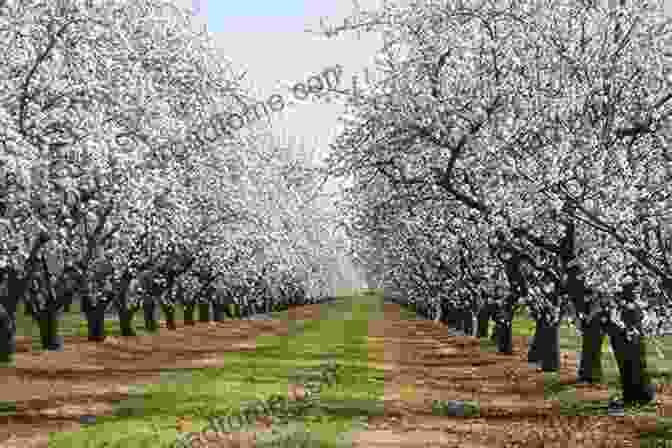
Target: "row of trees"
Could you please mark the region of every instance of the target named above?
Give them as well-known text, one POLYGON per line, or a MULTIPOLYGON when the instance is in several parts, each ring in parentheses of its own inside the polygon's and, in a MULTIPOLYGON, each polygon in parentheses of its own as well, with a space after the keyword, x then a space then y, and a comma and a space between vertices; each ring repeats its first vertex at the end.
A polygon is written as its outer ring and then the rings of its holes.
POLYGON ((342 209, 352 242, 351 251, 368 267, 370 277, 387 290, 401 290, 421 313, 472 330, 477 314, 481 336, 494 305, 499 352, 512 353, 511 324, 515 307, 525 306, 537 322, 528 360, 540 362, 545 370, 559 369, 559 324, 571 306, 577 312, 573 323, 583 338, 579 380, 593 382, 601 379, 601 342, 608 333, 617 358, 626 402, 653 400, 654 389, 646 372, 645 337, 659 334, 662 326, 670 323, 672 291, 672 118, 672 22, 664 13, 662 1, 624 1, 617 7, 577 0, 455 1, 422 0, 410 6, 391 5, 350 18, 345 25, 324 30, 329 36, 360 28, 381 31, 385 40, 378 59, 381 77, 365 86, 349 102, 345 125, 329 160, 332 174, 351 179, 342 209))
POLYGON ((238 137, 210 127, 220 111, 237 111, 252 101, 238 85, 240 79, 206 33, 196 31, 190 15, 164 0, 62 0, 58 1, 0 0, 0 133, 0 359, 8 361, 15 351, 16 310, 23 299, 39 327, 44 349, 59 349, 58 319, 76 296, 81 301, 91 340, 104 340, 104 314, 113 308, 118 312, 123 336, 133 336, 132 316, 143 306, 148 328, 155 329, 154 308, 162 308, 169 329, 175 329, 174 306, 183 304, 187 323, 191 323, 198 304, 205 320, 212 302, 215 320, 220 320, 234 303, 240 316, 320 299, 332 292, 334 270, 338 269, 339 243, 332 231, 333 216, 316 201, 321 195, 321 170, 273 145, 268 136, 253 129, 238 137))

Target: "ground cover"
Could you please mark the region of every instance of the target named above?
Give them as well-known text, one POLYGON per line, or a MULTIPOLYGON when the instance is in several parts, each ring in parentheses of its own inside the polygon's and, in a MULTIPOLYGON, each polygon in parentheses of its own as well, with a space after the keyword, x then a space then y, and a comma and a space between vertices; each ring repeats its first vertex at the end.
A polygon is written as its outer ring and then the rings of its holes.
POLYGON ((660 436, 669 424, 665 403, 670 399, 668 385, 659 385, 659 406, 629 411, 624 417, 608 417, 606 406, 610 393, 607 385, 579 386, 575 384, 576 360, 566 353, 560 374, 545 374, 526 362, 527 336, 517 334, 514 340, 514 356, 496 354, 480 348, 491 344, 472 337, 445 337, 445 328, 430 321, 400 322, 397 304, 389 304, 384 326, 370 335, 380 346, 377 362, 384 364, 388 371, 385 386, 386 416, 372 421, 369 430, 360 434, 359 446, 423 446, 424 442, 433 441, 432 446, 628 446, 639 446, 641 434, 650 446, 657 446, 650 431, 658 429, 660 436), (451 400, 462 400, 479 405, 477 415, 460 417, 430 416, 437 400, 445 403, 451 400))
POLYGON ((321 400, 330 417, 308 419, 307 425, 322 425, 320 432, 327 443, 336 439, 336 434, 352 426, 353 413, 361 417, 360 408, 375 410, 369 399, 382 384, 369 381, 366 348, 367 320, 357 316, 361 313, 370 318, 369 308, 353 308, 351 301, 326 305, 302 307, 274 314, 275 319, 267 321, 228 321, 218 324, 202 325, 128 339, 111 337, 102 344, 90 343, 81 337, 67 336, 64 352, 24 352, 17 354, 15 366, 2 371, 7 380, 0 391, 7 408, 0 440, 8 438, 10 432, 24 437, 1 446, 27 446, 29 436, 46 446, 47 431, 62 431, 51 435, 48 447, 119 446, 170 446, 179 432, 195 431, 207 425, 209 416, 222 414, 246 401, 266 395, 281 393, 287 396, 295 371, 318 366, 327 359, 348 361, 343 376, 346 386, 336 386, 322 393, 321 400), (82 426, 77 423, 80 417, 99 413, 94 425, 82 426))
MULTIPOLYGON (((570 329, 563 329, 563 352, 561 372, 548 374, 525 362, 531 321, 521 314, 514 320, 514 356, 494 354, 490 342, 472 337, 449 337, 443 325, 421 319, 396 304, 384 303, 380 295, 366 295, 322 305, 312 305, 274 314, 275 319, 267 321, 230 321, 137 337, 132 345, 114 337, 102 344, 71 341, 62 353, 18 353, 16 366, 2 370, 7 379, 0 388, 5 405, 0 446, 97 447, 171 446, 180 434, 199 434, 191 446, 263 446, 261 435, 270 433, 268 440, 283 440, 291 446, 420 447, 429 446, 478 447, 589 446, 593 447, 660 446, 671 435, 672 393, 664 375, 655 376, 659 398, 653 406, 628 410, 623 417, 607 416, 607 400, 618 392, 618 373, 608 365, 608 352, 605 356, 605 384, 588 386, 575 384, 577 344, 570 329), (260 419, 254 426, 227 436, 205 431, 214 416, 226 416, 252 402, 281 394, 298 401, 299 372, 319 369, 326 361, 338 364, 338 381, 322 388, 309 411, 286 421, 260 419), (95 424, 81 425, 80 418, 97 413, 95 424), (462 413, 455 411, 460 399, 472 405, 462 413), (8 440, 10 432, 25 438, 8 440), (299 443, 301 436, 311 444, 299 443)), ((651 357, 653 369, 667 369, 666 361, 651 357)))

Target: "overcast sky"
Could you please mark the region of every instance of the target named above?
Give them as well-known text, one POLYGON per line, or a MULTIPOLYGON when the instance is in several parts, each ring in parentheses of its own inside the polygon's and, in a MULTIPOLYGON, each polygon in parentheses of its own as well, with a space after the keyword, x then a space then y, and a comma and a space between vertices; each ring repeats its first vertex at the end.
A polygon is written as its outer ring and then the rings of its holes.
MULTIPOLYGON (((247 72, 244 84, 259 101, 266 101, 272 94, 281 94, 287 102, 293 98, 288 86, 304 81, 310 76, 336 64, 342 65, 344 71, 339 87, 348 88, 352 85, 352 74, 362 73, 365 66, 373 67, 373 56, 380 45, 374 35, 362 33, 359 41, 355 34, 329 39, 304 32, 307 27, 319 28, 320 17, 325 17, 329 23, 342 23, 344 18, 352 14, 352 0, 186 0, 173 0, 178 6, 192 9, 197 16, 198 24, 206 25, 224 54, 232 60, 235 66, 247 72)), ((327 145, 335 137, 338 126, 337 117, 344 110, 342 105, 321 100, 287 105, 282 112, 271 112, 271 123, 274 134, 282 141, 289 143, 291 138, 302 140, 307 144, 321 147, 321 154, 326 154, 327 145)), ((361 0, 362 7, 375 8, 379 6, 379 0, 361 0)))

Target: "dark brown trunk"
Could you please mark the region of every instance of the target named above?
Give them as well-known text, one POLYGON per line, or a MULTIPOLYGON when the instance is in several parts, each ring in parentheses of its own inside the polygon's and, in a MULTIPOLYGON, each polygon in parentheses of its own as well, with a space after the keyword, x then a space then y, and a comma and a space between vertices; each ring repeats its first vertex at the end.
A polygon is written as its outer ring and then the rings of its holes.
POLYGON ((86 315, 88 330, 88 341, 102 342, 106 339, 105 318, 105 311, 108 305, 104 302, 100 301, 94 305, 90 303, 86 315))
POLYGON ((528 353, 528 362, 540 364, 542 370, 547 372, 558 371, 560 367, 559 325, 559 322, 554 325, 548 324, 543 316, 536 320, 536 326, 534 335, 528 353))
POLYGON ((161 307, 164 314, 167 329, 172 330, 177 330, 175 315, 175 307, 171 305, 161 303, 161 307))
POLYGON ((499 353, 508 354, 513 354, 512 339, 512 332, 511 319, 502 321, 498 321, 496 325, 496 329, 495 334, 496 334, 498 351, 499 353))
POLYGON ((477 318, 478 323, 477 338, 487 338, 489 333, 489 329, 490 315, 487 305, 485 305, 480 308, 477 318))
POLYGON ((38 253, 42 247, 50 238, 46 232, 41 232, 33 243, 25 265, 24 273, 24 277, 19 277, 15 270, 9 270, 1 281, 5 282, 6 295, 0 297, 0 362, 11 362, 16 352, 16 314, 18 305, 28 289, 29 281, 31 275, 34 271, 38 253))
POLYGON ((185 303, 184 306, 184 324, 188 326, 192 326, 195 325, 195 303, 185 303))
POLYGON ((204 323, 210 322, 210 305, 212 305, 208 302, 204 302, 206 303, 199 303, 198 308, 199 322, 204 323))
POLYGON ((213 304, 213 321, 217 322, 221 322, 225 320, 225 316, 226 312, 225 308, 227 306, 221 303, 216 302, 214 303, 213 304))
POLYGON ((136 336, 136 332, 133 325, 133 320, 135 312, 125 308, 118 311, 121 335, 125 337, 129 337, 136 336))
POLYGON ((579 365, 579 369, 577 373, 577 378, 579 382, 594 383, 600 383, 603 377, 602 360, 602 345, 604 338, 604 334, 600 320, 600 316, 596 314, 590 322, 585 322, 582 326, 582 346, 579 365))
POLYGON ((16 325, 15 316, 6 310, 6 308, 0 303, 0 362, 7 363, 12 361, 15 353, 16 353, 16 325))
POLYGON ((156 316, 156 300, 152 297, 144 297, 143 300, 143 311, 145 327, 146 331, 150 332, 154 332, 158 331, 159 325, 156 316))
POLYGON ((512 333, 513 307, 513 298, 507 298, 499 311, 499 314, 496 325, 496 340, 499 353, 506 354, 513 354, 512 333))
POLYGON ((43 350, 56 351, 63 351, 63 338, 58 334, 59 326, 58 319, 59 315, 58 311, 50 308, 46 308, 38 313, 38 323, 40 334, 40 339, 43 350))
POLYGON ((655 399, 655 386, 652 382, 647 370, 646 355, 646 341, 644 337, 638 335, 633 337, 631 341, 628 341, 624 331, 612 324, 608 326, 609 338, 617 361, 623 390, 623 401, 628 404, 638 403, 639 404, 649 403, 655 399))
POLYGON ((244 318, 249 316, 250 314, 250 309, 248 304, 244 303, 239 306, 239 314, 240 318, 244 318))
POLYGON ((474 334, 474 318, 473 314, 471 310, 465 310, 462 315, 462 330, 466 335, 471 336, 474 334))
POLYGON ((33 314, 33 308, 32 304, 29 300, 25 300, 24 303, 24 315, 27 316, 32 316, 33 314))
POLYGON ((454 311, 453 316, 454 316, 453 320, 454 324, 453 323, 452 327, 460 331, 464 331, 464 325, 465 321, 464 316, 464 311, 460 309, 458 309, 454 311))
POLYGON ((73 295, 71 294, 69 294, 65 296, 63 307, 63 312, 67 313, 71 312, 71 307, 73 299, 73 295))
POLYGON ((541 359, 540 353, 541 349, 540 348, 539 335, 542 331, 543 321, 542 319, 535 319, 535 332, 529 344, 528 357, 527 359, 528 363, 538 363, 541 359))
POLYGON ((82 294, 80 297, 80 310, 84 315, 88 314, 91 307, 91 304, 90 299, 87 294, 82 294))

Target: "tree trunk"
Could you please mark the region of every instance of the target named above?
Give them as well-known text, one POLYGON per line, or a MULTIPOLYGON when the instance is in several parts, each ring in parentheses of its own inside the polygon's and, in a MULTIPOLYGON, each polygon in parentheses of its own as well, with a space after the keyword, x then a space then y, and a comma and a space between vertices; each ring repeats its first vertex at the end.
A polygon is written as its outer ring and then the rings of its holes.
POLYGON ((560 367, 559 327, 559 323, 555 325, 550 325, 546 323, 544 318, 536 319, 536 327, 532 342, 528 354, 528 362, 533 363, 540 363, 543 371, 550 372, 558 371, 560 367))
POLYGON ((439 305, 440 313, 439 322, 440 322, 445 325, 447 325, 447 309, 441 302, 439 305))
POLYGON ((462 314, 462 330, 465 334, 470 336, 474 334, 474 318, 473 313, 469 310, 465 310, 462 314))
POLYGON ((65 298, 65 300, 63 306, 63 312, 67 313, 71 312, 71 307, 73 299, 73 295, 72 294, 68 294, 65 298))
POLYGON ((121 333, 121 335, 125 337, 129 337, 136 336, 135 330, 133 326, 133 318, 136 311, 131 311, 126 308, 118 310, 119 321, 121 333))
POLYGON ((544 323, 542 319, 535 319, 535 331, 529 344, 528 355, 527 359, 528 363, 537 363, 541 360, 539 339, 540 339, 539 335, 543 332, 542 328, 544 323))
POLYGON ((0 362, 11 362, 16 352, 16 326, 15 315, 8 311, 6 309, 1 303, 0 306, 0 362))
POLYGON ((441 321, 447 326, 454 329, 458 327, 458 323, 459 319, 457 315, 456 310, 451 306, 447 304, 441 304, 441 321))
POLYGON ((214 303, 213 304, 213 320, 216 322, 220 322, 224 321, 224 318, 225 314, 229 314, 229 318, 230 316, 230 310, 227 309, 228 305, 222 303, 216 302, 214 303))
POLYGON ((513 354, 512 333, 512 325, 513 315, 512 304, 510 300, 507 300, 499 311, 499 314, 496 325, 496 340, 499 353, 508 354, 513 354))
POLYGON ((175 330, 177 329, 175 317, 175 307, 167 304, 161 303, 161 307, 165 317, 166 325, 167 329, 171 330, 175 330))
POLYGON ((498 352, 505 354, 513 354, 512 339, 512 321, 508 319, 503 322, 497 322, 495 332, 497 339, 498 352))
POLYGON ((33 314, 33 308, 32 303, 28 300, 24 300, 24 315, 27 316, 32 316, 33 314))
POLYGON ((185 303, 184 306, 184 324, 190 326, 196 325, 195 324, 195 320, 194 316, 195 312, 195 303, 185 303))
POLYGON ((455 313, 454 324, 454 328, 459 331, 464 331, 464 324, 465 322, 464 315, 463 311, 458 311, 455 313))
POLYGON ((638 335, 633 337, 631 341, 627 341, 625 332, 612 324, 608 328, 610 342, 616 358, 619 370, 623 392, 623 401, 628 404, 637 403, 642 404, 652 402, 655 398, 655 385, 651 383, 651 380, 647 370, 646 357, 646 339, 638 335))
POLYGON ((198 308, 199 322, 205 323, 210 322, 210 305, 209 301, 204 303, 199 303, 198 308))
POLYGON ((90 300, 86 294, 84 294, 80 296, 80 311, 85 315, 89 312, 90 306, 90 300))
POLYGON ((479 311, 477 317, 477 328, 478 326, 477 335, 478 338, 488 338, 489 329, 490 313, 487 305, 483 305, 479 311))
POLYGON ((599 314, 589 322, 582 324, 582 345, 581 356, 577 378, 579 382, 598 383, 602 380, 603 375, 602 364, 602 344, 604 339, 604 335, 599 314))
POLYGON ((104 341, 106 337, 105 322, 105 310, 108 305, 104 302, 100 301, 94 306, 89 302, 88 312, 86 314, 88 330, 88 341, 100 342, 104 341))
POLYGON ((158 331, 159 325, 156 316, 156 301, 154 297, 145 297, 142 304, 145 330, 149 332, 154 332, 158 331))
POLYGON ((40 311, 38 321, 41 343, 43 350, 58 351, 63 351, 63 338, 58 334, 59 326, 58 318, 59 316, 58 310, 47 308, 40 311))

